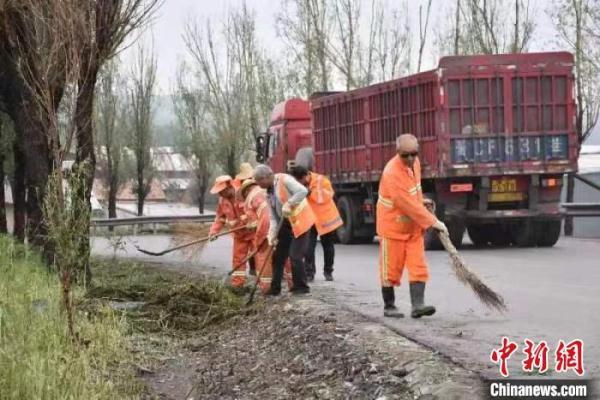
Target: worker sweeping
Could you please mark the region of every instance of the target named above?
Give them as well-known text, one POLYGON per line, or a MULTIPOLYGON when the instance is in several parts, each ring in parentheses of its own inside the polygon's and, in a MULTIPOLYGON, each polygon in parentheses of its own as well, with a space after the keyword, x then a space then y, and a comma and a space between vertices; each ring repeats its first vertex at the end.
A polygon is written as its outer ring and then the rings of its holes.
POLYGON ((336 230, 343 225, 343 222, 334 200, 335 193, 329 180, 326 176, 310 171, 303 166, 297 166, 292 169, 292 175, 309 190, 307 200, 315 216, 316 222, 310 232, 310 236, 308 248, 305 259, 308 280, 313 282, 316 271, 315 260, 315 253, 317 240, 317 236, 320 236, 324 257, 324 276, 326 281, 333 281, 333 272, 335 253, 334 243, 336 235, 336 230))
POLYGON ((426 283, 430 277, 424 251, 424 231, 431 227, 447 234, 446 226, 427 210, 423 202, 420 165, 418 157, 419 145, 416 137, 411 134, 404 134, 399 136, 396 142, 397 155, 386 164, 382 174, 379 187, 376 217, 376 227, 380 240, 379 268, 384 306, 384 316, 399 318, 404 316, 395 305, 394 287, 399 286, 404 267, 407 268, 412 308, 411 317, 416 318, 433 315, 436 311, 434 307, 424 304, 424 295, 426 283))
MULTIPOLYGON (((252 252, 256 252, 254 257, 259 269, 257 277, 259 286, 263 294, 268 292, 271 288, 272 276, 272 254, 269 250, 269 244, 267 238, 270 229, 271 211, 266 191, 258 186, 254 179, 247 179, 242 184, 239 191, 240 195, 244 200, 244 208, 249 221, 256 226, 252 243, 252 252)), ((288 288, 292 289, 291 272, 291 264, 286 261, 285 268, 285 277, 288 284, 288 288)))
POLYGON ((266 165, 258 165, 254 171, 254 178, 260 187, 268 191, 271 210, 271 222, 268 240, 270 245, 277 244, 273 257, 273 274, 271 288, 268 294, 275 296, 279 295, 281 291, 281 281, 283 276, 284 266, 287 258, 291 258, 293 287, 291 291, 296 294, 309 293, 310 289, 307 283, 304 258, 308 245, 310 228, 315 224, 315 217, 306 199, 308 190, 290 175, 286 174, 274 174, 271 168, 266 165), (277 228, 281 219, 284 219, 278 233, 277 228))
POLYGON ((252 224, 248 224, 247 217, 244 211, 244 202, 236 197, 236 192, 232 184, 232 178, 227 175, 223 175, 216 178, 214 185, 210 191, 213 194, 217 194, 219 198, 215 219, 209 231, 209 240, 212 241, 216 239, 216 235, 226 226, 229 230, 248 225, 248 229, 243 229, 233 233, 233 250, 232 263, 234 270, 231 276, 231 285, 236 288, 241 288, 245 285, 246 279, 246 270, 244 261, 251 249, 254 233, 252 224))
MULTIPOLYGON (((233 181, 233 186, 238 192, 244 182, 252 178, 253 174, 253 168, 251 164, 246 162, 240 164, 240 170, 233 181)), ((254 256, 248 260, 249 271, 250 275, 256 276, 256 262, 254 256)))

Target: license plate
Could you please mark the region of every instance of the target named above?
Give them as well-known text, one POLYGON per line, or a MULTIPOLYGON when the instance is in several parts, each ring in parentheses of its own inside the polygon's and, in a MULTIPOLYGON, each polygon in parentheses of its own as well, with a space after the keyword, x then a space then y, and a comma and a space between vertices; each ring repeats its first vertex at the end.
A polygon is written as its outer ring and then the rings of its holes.
POLYGON ((491 185, 491 193, 496 193, 517 192, 517 183, 516 179, 504 179, 500 180, 492 180, 491 185))
POLYGON ((518 192, 501 192, 499 193, 490 193, 488 196, 488 202, 505 202, 520 201, 524 200, 524 193, 518 192))

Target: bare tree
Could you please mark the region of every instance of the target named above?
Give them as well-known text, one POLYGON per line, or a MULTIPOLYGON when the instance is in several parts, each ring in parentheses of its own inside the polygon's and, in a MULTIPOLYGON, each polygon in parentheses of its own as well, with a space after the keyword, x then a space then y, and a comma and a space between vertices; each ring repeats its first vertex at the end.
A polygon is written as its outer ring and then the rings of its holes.
POLYGON ((137 211, 139 216, 143 215, 144 202, 151 189, 153 178, 153 167, 151 153, 151 149, 153 141, 152 122, 154 92, 156 83, 156 59, 152 51, 148 51, 144 46, 139 46, 130 79, 129 98, 131 118, 131 147, 134 153, 136 174, 135 190, 137 197, 137 211))
MULTIPOLYGON (((560 43, 572 51, 575 59, 575 92, 578 107, 575 120, 579 148, 591 133, 598 120, 600 108, 600 100, 598 79, 600 78, 600 70, 598 46, 600 45, 600 26, 598 22, 600 15, 600 4, 590 0, 562 0, 554 3, 554 7, 550 12, 560 36, 560 43)), ((574 199, 574 174, 568 174, 566 200, 571 203, 574 199)), ((564 233, 569 236, 573 234, 573 218, 568 216, 565 220, 564 233)))
POLYGON ((535 29, 535 11, 530 5, 529 0, 457 0, 453 8, 440 18, 437 46, 441 54, 478 54, 519 53, 526 51, 532 40, 535 29), (452 25, 448 25, 447 21, 452 21, 452 25))
POLYGON ((428 0, 427 7, 425 13, 424 22, 423 19, 422 5, 419 6, 419 48, 418 53, 417 72, 421 71, 422 58, 427 39, 428 30, 432 0, 428 0))
POLYGON ((316 91, 327 91, 329 87, 329 78, 330 74, 328 50, 330 38, 330 24, 328 23, 327 0, 285 0, 282 4, 281 10, 276 16, 276 26, 278 34, 285 42, 287 52, 293 61, 290 65, 293 73, 297 75, 301 91, 307 96, 316 91))
POLYGON ((190 71, 183 62, 178 71, 176 91, 173 95, 173 102, 177 119, 177 126, 180 137, 179 144, 182 153, 188 157, 193 163, 198 187, 198 205, 200 214, 204 214, 205 194, 208 188, 213 171, 214 155, 214 139, 211 135, 209 130, 210 125, 206 119, 207 115, 205 107, 204 95, 200 89, 194 86, 194 83, 190 81, 190 71))
POLYGON ((100 164, 101 176, 107 189, 108 210, 109 218, 116 218, 116 206, 117 194, 122 185, 123 175, 123 169, 124 147, 126 143, 125 137, 127 133, 125 123, 127 108, 126 94, 122 90, 126 83, 119 73, 119 62, 116 60, 107 62, 101 71, 98 83, 96 99, 96 128, 98 135, 98 149, 102 160, 100 164))
POLYGON ((12 152, 12 144, 14 140, 8 116, 0 111, 0 233, 8 233, 7 224, 6 203, 5 184, 7 172, 5 166, 10 157, 12 152))

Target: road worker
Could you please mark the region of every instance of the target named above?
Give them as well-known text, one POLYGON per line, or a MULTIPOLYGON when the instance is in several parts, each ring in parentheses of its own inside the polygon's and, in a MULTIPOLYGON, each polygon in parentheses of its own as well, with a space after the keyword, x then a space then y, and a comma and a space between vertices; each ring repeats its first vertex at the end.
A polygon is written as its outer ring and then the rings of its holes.
MULTIPOLYGON (((233 183, 235 190, 239 190, 242 184, 247 180, 252 178, 253 173, 253 169, 251 163, 245 162, 240 165, 240 169, 239 173, 235 177, 233 183)), ((255 263, 255 258, 253 257, 248 261, 249 269, 249 273, 254 276, 256 275, 255 268, 256 270, 255 263)))
MULTIPOLYGON (((249 222, 255 226, 255 231, 252 244, 252 252, 257 251, 255 257, 259 270, 257 278, 261 292, 266 293, 270 290, 272 279, 272 254, 267 238, 270 227, 270 223, 271 219, 270 215, 271 211, 266 191, 258 186, 254 179, 246 179, 241 185, 239 192, 244 201, 244 208, 249 222)), ((291 275, 291 265, 288 260, 285 265, 285 278, 288 284, 290 290, 292 286, 291 275)))
POLYGON ((233 234, 233 249, 232 266, 235 270, 231 276, 231 285, 236 288, 241 288, 245 285, 246 279, 245 264, 240 265, 248 255, 250 251, 254 234, 252 225, 247 225, 247 217, 244 211, 244 202, 236 197, 236 192, 232 184, 232 178, 227 175, 223 175, 216 178, 213 186, 210 191, 213 194, 217 194, 219 198, 215 219, 209 231, 209 240, 212 241, 216 239, 216 235, 225 227, 230 230, 242 227, 247 226, 247 229, 236 230, 233 234))
POLYGON ((334 243, 337 229, 344 224, 334 200, 335 194, 330 181, 326 176, 310 171, 303 166, 295 166, 292 171, 292 175, 301 183, 308 188, 309 194, 307 198, 309 204, 315 216, 316 222, 310 232, 310 237, 308 249, 305 258, 305 262, 307 270, 307 277, 309 281, 313 281, 316 272, 315 259, 315 252, 318 235, 320 237, 324 255, 324 276, 326 281, 333 281, 333 270, 335 254, 334 243))
POLYGON ((266 165, 258 165, 254 171, 254 178, 260 187, 268 191, 271 209, 271 223, 268 241, 270 245, 276 245, 273 258, 273 275, 271 288, 268 294, 275 296, 280 294, 284 267, 287 257, 291 259, 293 287, 291 291, 296 294, 308 293, 310 289, 307 283, 304 258, 308 246, 310 231, 315 222, 315 217, 306 199, 308 190, 290 175, 286 174, 274 174, 270 167, 266 165), (277 231, 278 226, 282 227, 277 231))
POLYGON ((411 317, 418 318, 435 314, 435 308, 424 304, 425 283, 430 279, 424 251, 424 233, 429 227, 447 233, 447 227, 440 221, 424 206, 421 185, 421 174, 418 156, 419 146, 416 137, 410 134, 402 134, 396 141, 397 155, 388 162, 382 174, 379 187, 376 217, 376 227, 380 242, 379 267, 385 316, 400 318, 404 316, 395 306, 394 286, 399 286, 404 267, 407 267, 412 308, 411 317))

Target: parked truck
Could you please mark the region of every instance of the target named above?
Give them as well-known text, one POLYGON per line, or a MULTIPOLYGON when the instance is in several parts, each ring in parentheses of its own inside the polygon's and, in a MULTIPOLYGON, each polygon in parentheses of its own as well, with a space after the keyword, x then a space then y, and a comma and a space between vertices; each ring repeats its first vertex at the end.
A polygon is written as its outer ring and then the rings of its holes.
MULTIPOLYGON (((553 246, 559 238, 561 229, 560 196, 564 174, 576 171, 578 152, 575 121, 576 108, 573 83, 573 55, 564 52, 443 57, 437 69, 347 92, 316 94, 307 101, 297 98, 290 99, 274 107, 268 131, 257 138, 257 160, 270 163, 275 171, 283 172, 308 154, 314 170, 330 177, 336 191, 337 201, 344 223, 337 233, 341 243, 371 242, 375 234, 375 213, 379 180, 384 166, 395 154, 395 140, 401 133, 412 133, 419 139, 423 193, 434 201, 436 215, 447 224, 454 245, 460 245, 466 229, 474 245, 553 246)), ((434 235, 426 234, 427 249, 439 247, 434 235)))

